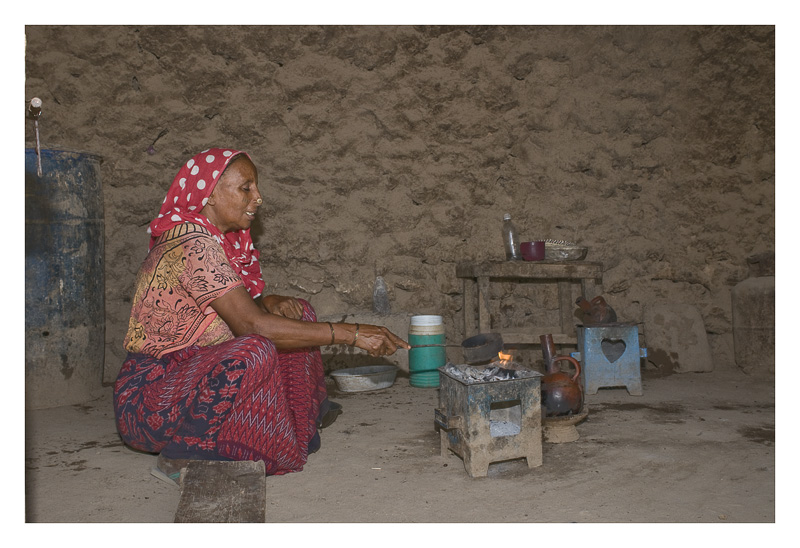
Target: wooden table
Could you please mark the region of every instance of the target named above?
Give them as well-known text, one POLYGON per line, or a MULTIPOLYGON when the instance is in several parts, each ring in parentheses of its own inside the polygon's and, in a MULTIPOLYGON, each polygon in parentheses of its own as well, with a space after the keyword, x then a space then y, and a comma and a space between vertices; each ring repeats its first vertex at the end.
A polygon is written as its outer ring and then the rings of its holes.
POLYGON ((572 284, 580 284, 581 294, 589 300, 602 293, 602 263, 581 261, 512 261, 475 263, 467 261, 457 264, 455 275, 463 280, 464 314, 465 338, 479 333, 500 332, 491 329, 490 318, 488 310, 488 294, 489 284, 495 280, 543 280, 558 284, 560 326, 532 326, 521 331, 502 331, 503 341, 507 344, 540 344, 540 335, 552 334, 555 345, 577 344, 577 337, 575 327, 577 320, 573 315, 575 308, 575 299, 572 295, 572 284))

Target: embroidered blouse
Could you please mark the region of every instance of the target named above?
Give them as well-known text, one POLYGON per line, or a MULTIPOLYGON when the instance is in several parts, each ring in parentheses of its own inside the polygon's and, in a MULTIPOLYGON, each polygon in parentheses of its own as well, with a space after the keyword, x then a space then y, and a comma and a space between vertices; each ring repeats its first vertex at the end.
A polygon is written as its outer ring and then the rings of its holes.
POLYGON ((222 247, 204 227, 191 223, 182 223, 162 234, 153 245, 138 274, 134 299, 124 346, 130 352, 147 354, 160 358, 165 354, 193 345, 209 346, 235 338, 230 328, 216 313, 210 305, 212 301, 244 283, 228 262, 222 247))

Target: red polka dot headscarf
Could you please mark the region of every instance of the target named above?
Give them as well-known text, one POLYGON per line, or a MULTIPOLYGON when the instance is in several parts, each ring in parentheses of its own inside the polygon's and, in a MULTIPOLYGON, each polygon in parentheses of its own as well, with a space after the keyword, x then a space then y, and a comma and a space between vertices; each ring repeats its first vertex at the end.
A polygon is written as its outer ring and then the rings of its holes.
POLYGON ((187 222, 198 224, 209 230, 214 238, 221 244, 230 263, 243 280, 247 290, 252 297, 260 295, 265 287, 259 261, 259 252, 254 248, 249 229, 234 231, 223 234, 201 212, 224 170, 236 156, 243 155, 250 158, 245 152, 222 148, 211 148, 198 154, 183 165, 170 186, 157 218, 150 223, 148 232, 151 236, 150 245, 151 249, 159 236, 179 224, 187 222))

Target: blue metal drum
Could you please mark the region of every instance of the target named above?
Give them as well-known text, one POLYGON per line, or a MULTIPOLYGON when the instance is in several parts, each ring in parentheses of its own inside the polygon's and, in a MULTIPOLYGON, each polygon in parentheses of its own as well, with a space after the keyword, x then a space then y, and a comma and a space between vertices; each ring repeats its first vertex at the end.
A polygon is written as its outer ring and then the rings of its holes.
POLYGON ((26 408, 33 409, 73 404, 87 401, 91 393, 101 387, 104 358, 104 212, 100 173, 101 158, 91 154, 53 150, 41 150, 42 176, 37 176, 37 155, 35 149, 25 150, 25 380, 26 408))

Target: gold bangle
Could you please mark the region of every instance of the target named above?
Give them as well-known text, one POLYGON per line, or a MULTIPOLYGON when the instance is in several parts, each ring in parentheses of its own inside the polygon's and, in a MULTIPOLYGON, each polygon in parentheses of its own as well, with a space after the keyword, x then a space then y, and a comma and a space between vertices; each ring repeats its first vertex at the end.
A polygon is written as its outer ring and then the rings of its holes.
POLYGON ((331 322, 327 322, 330 328, 331 334, 331 340, 330 345, 334 345, 335 343, 335 333, 334 328, 331 322))
POLYGON ((358 323, 355 323, 356 327, 354 339, 352 343, 351 342, 351 346, 355 346, 359 336, 359 329, 360 327, 358 323))

